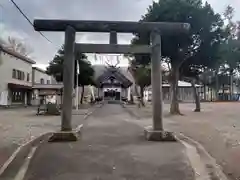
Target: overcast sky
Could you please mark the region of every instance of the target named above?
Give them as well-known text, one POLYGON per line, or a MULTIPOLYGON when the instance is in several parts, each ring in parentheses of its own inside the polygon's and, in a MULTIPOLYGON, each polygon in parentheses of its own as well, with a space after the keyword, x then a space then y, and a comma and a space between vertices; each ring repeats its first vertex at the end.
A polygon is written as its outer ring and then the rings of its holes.
MULTIPOLYGON (((31 20, 35 18, 73 19, 80 20, 125 20, 138 21, 142 15, 146 12, 147 7, 152 3, 152 0, 15 0, 15 1, 31 20)), ((9 0, 0 0, 0 37, 5 38, 9 36, 20 38, 27 44, 31 46, 33 50, 32 57, 41 67, 49 62, 53 57, 59 47, 63 42, 63 33, 44 32, 47 38, 51 40, 52 44, 50 43, 37 33, 21 15, 9 0)), ((108 38, 107 34, 82 34, 82 33, 77 36, 77 42, 98 43, 108 43, 108 38)), ((207 0, 214 8, 216 12, 222 13, 225 7, 230 4, 234 7, 240 7, 240 0, 207 0)), ((119 39, 119 43, 128 43, 132 36, 125 35, 121 35, 119 39)), ((240 10, 235 9, 235 18, 240 20, 240 10)), ((126 64, 125 60, 122 64, 126 64)))

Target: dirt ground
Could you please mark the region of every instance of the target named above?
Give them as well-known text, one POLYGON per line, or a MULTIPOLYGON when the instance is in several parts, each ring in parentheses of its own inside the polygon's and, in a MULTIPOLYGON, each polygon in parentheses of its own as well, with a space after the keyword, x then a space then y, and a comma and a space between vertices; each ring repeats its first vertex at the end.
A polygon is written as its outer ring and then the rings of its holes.
MULTIPOLYGON (((60 130, 61 118, 60 116, 43 116, 45 115, 36 116, 36 108, 20 108, 16 109, 0 109, 0 164, 0 168, 2 165, 14 151, 16 148, 30 140, 44 133, 53 131, 60 130)), ((86 109, 82 109, 77 112, 73 112, 73 128, 80 124, 88 110, 86 109)))
MULTIPOLYGON (((222 166, 225 172, 231 179, 238 180, 240 179, 240 103, 235 102, 223 103, 202 103, 202 112, 193 112, 194 104, 188 103, 180 104, 180 108, 184 116, 169 116, 169 105, 167 104, 164 105, 164 127, 168 130, 177 132, 181 132, 197 141, 201 143, 210 154, 217 160, 218 164, 222 166)), ((147 107, 139 109, 135 106, 128 106, 132 113, 133 113, 140 118, 136 123, 142 126, 147 126, 152 124, 151 115, 151 105, 147 105, 147 107)))

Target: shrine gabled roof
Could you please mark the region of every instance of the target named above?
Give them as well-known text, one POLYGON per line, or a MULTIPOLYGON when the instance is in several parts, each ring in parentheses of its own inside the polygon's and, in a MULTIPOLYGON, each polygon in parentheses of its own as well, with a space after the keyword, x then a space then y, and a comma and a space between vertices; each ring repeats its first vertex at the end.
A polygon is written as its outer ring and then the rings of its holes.
POLYGON ((114 77, 116 80, 121 82, 124 87, 126 87, 126 88, 131 86, 132 85, 132 81, 128 78, 122 73, 120 68, 110 67, 106 67, 105 65, 105 68, 101 74, 97 77, 96 78, 96 85, 98 86, 102 85, 100 84, 105 81, 111 77, 114 77))
MULTIPOLYGON (((94 79, 97 80, 106 70, 107 66, 103 65, 93 65, 94 73, 94 79)), ((132 82, 134 82, 134 79, 131 74, 128 70, 128 67, 126 66, 121 66, 117 67, 118 71, 122 74, 128 79, 132 82)))

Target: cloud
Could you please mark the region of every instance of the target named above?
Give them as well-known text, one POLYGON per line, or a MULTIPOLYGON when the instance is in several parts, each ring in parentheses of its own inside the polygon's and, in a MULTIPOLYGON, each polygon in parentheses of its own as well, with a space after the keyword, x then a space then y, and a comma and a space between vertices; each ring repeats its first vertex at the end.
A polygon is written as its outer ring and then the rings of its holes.
MULTIPOLYGON (((152 0, 67 0, 16 0, 17 3, 30 19, 32 22, 34 18, 64 19, 87 20, 128 20, 135 21, 139 20, 146 11, 148 6, 152 3, 152 0)), ((63 44, 64 40, 63 33, 48 32, 44 32, 44 35, 54 43, 51 44, 37 32, 35 32, 33 28, 21 15, 9 0, 1 0, 0 15, 0 35, 5 37, 9 35, 23 38, 34 50, 33 55, 32 55, 38 63, 47 64, 53 57, 59 47, 63 44)), ((77 42, 100 43, 108 43, 108 34, 90 33, 77 33, 77 42)), ((239 4, 238 0, 227 0, 223 2, 218 0, 208 0, 218 12, 223 12, 225 6, 230 2, 235 8, 239 4)), ((130 42, 132 35, 121 34, 119 37, 119 43, 125 44, 130 42)), ((240 12, 236 12, 236 17, 240 17, 240 12)))
POLYGON ((240 11, 236 8, 240 6, 240 1, 238 0, 226 0, 222 1, 218 0, 207 0, 212 6, 215 10, 217 12, 221 14, 222 14, 227 6, 230 5, 235 8, 235 20, 240 20, 240 11))
POLYGON ((20 30, 19 31, 15 31, 11 29, 11 28, 4 24, 0 22, 0 38, 1 38, 6 41, 8 40, 6 39, 10 36, 11 36, 24 41, 25 40, 29 37, 26 33, 20 30))
MULTIPOLYGON (((50 0, 33 1, 20 0, 16 1, 21 8, 32 21, 35 18, 70 19, 91 20, 129 20, 136 21, 140 19, 141 15, 145 13, 146 9, 152 1, 150 0, 100 0, 68 0, 70 1, 62 0, 50 0)), ((47 63, 54 55, 58 47, 60 47, 63 42, 63 33, 57 33, 43 32, 53 43, 53 45, 49 43, 41 36, 36 32, 33 29, 12 4, 7 0, 2 0, 0 4, 4 7, 3 12, 2 24, 9 29, 3 28, 4 34, 1 36, 6 36, 10 35, 14 36, 16 35, 28 40, 27 42, 34 48, 34 57, 36 57, 36 61, 40 63, 47 63), (15 33, 10 33, 8 32, 17 32, 15 33)), ((108 34, 94 34, 80 33, 77 37, 77 42, 108 43, 108 34)), ((128 44, 132 36, 130 35, 119 35, 119 43, 128 44)))

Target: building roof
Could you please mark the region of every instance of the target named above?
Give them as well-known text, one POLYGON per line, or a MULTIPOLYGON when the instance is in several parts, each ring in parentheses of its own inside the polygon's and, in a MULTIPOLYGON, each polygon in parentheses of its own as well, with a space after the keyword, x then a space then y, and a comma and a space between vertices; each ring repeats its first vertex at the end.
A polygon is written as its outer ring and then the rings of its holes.
MULTIPOLYGON (((95 80, 104 73, 107 67, 108 66, 102 65, 93 65, 94 73, 94 78, 95 80)), ((118 71, 121 72, 122 76, 123 75, 132 82, 134 82, 134 79, 131 74, 128 70, 128 67, 118 67, 118 71)))
POLYGON ((32 86, 30 85, 25 85, 12 83, 8 83, 8 87, 11 88, 15 88, 28 89, 32 89, 32 86))
POLYGON ((63 84, 61 83, 57 84, 35 84, 33 85, 33 89, 62 89, 63 88, 63 84))
POLYGON ((32 69, 36 70, 45 74, 47 74, 46 71, 40 68, 36 67, 32 67, 32 69))
MULTIPOLYGON (((183 81, 178 81, 178 87, 191 87, 192 86, 191 83, 183 81)), ((164 84, 161 86, 166 87, 170 87, 170 84, 164 84)), ((197 85, 197 84, 194 86, 199 87, 202 85, 197 85)))
POLYGON ((17 58, 22 60, 28 63, 32 64, 36 64, 36 62, 29 58, 25 56, 24 56, 21 54, 17 52, 16 52, 13 50, 3 46, 3 45, 0 44, 0 51, 2 51, 17 58))
POLYGON ((127 88, 128 87, 132 85, 132 81, 127 78, 125 74, 123 74, 121 70, 119 69, 121 68, 109 67, 104 66, 104 68, 102 72, 101 70, 101 75, 98 70, 97 73, 97 75, 95 75, 95 79, 97 86, 101 86, 102 83, 108 79, 112 77, 118 81, 120 81, 122 83, 123 87, 127 88))
MULTIPOLYGON (((184 81, 180 81, 179 79, 178 83, 178 87, 182 88, 186 87, 184 88, 188 88, 192 87, 191 83, 186 82, 184 81)), ((162 87, 170 87, 170 84, 166 83, 162 84, 162 87)), ((203 86, 197 84, 194 86, 198 87, 202 87, 203 86)), ((150 86, 145 89, 150 90, 151 90, 151 86, 150 86)))

